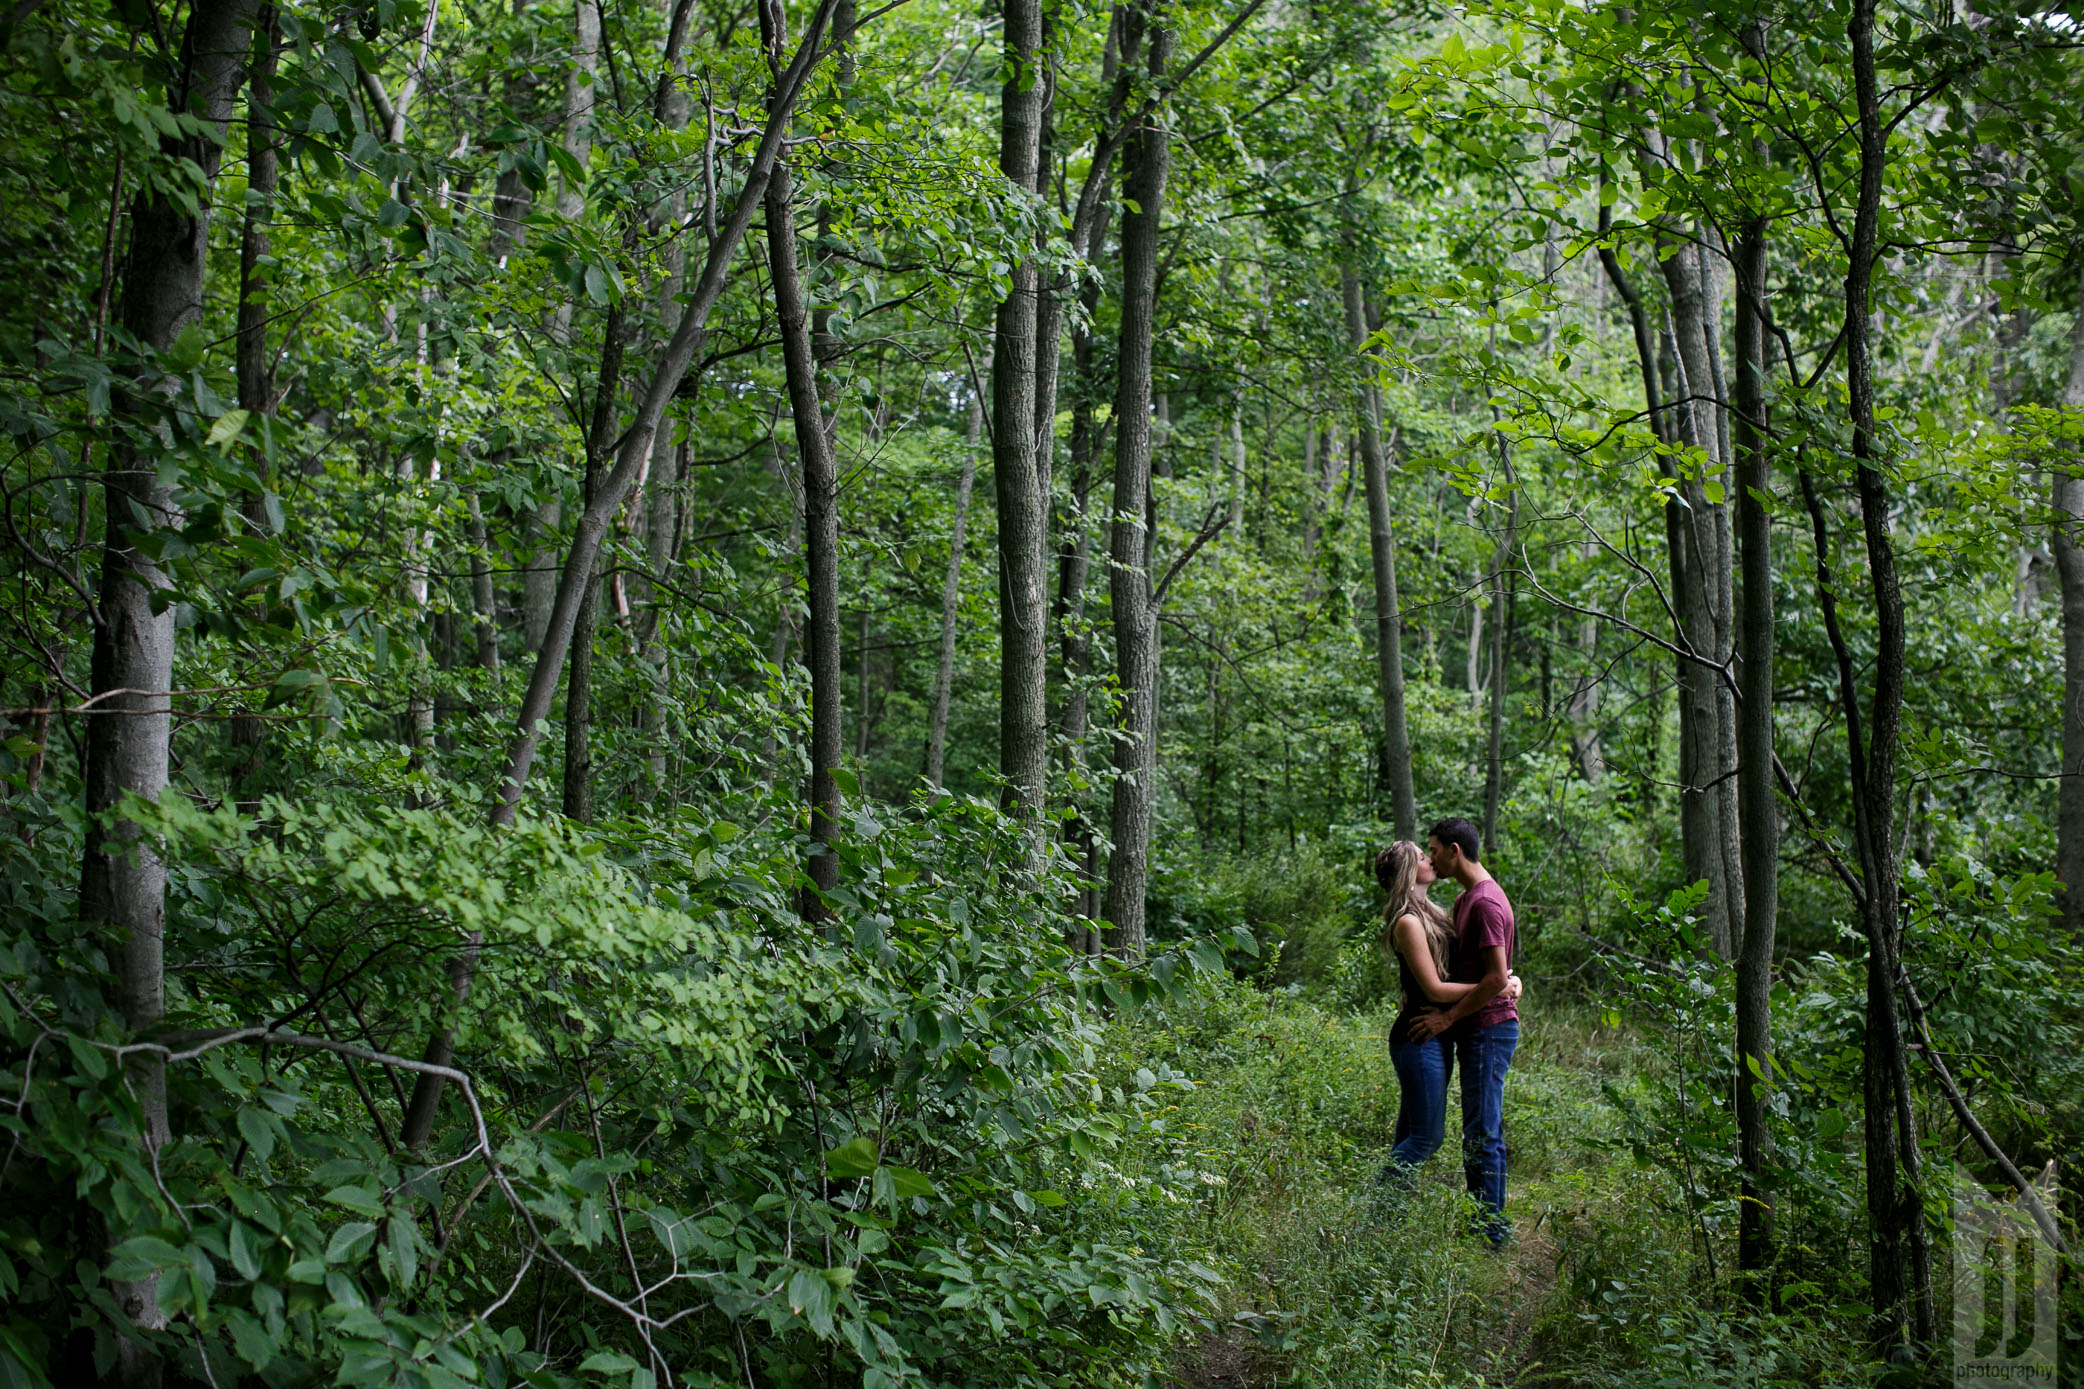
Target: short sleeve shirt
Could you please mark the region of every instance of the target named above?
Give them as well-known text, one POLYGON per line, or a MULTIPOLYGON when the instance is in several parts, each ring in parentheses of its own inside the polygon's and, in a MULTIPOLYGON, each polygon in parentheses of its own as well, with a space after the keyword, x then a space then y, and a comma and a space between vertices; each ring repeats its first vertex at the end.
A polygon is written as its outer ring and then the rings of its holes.
MULTIPOLYGON (((1487 968, 1489 947, 1504 946, 1508 962, 1512 961, 1515 943, 1514 911, 1502 888, 1493 880, 1483 881, 1463 892, 1454 905, 1453 922, 1456 938, 1451 975, 1453 982, 1476 983, 1483 978, 1487 968)), ((1482 1028, 1517 1019, 1516 1002, 1500 993, 1467 1019, 1464 1027, 1482 1028)))

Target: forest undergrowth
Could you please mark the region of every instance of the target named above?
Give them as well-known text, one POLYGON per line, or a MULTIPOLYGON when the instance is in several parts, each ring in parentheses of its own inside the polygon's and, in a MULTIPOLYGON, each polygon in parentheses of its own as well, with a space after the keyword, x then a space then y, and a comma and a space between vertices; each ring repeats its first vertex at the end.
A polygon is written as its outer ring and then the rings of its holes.
POLYGON ((1408 1207, 1377 1185, 1396 1118, 1398 1090, 1386 1043, 1387 1011, 1351 1007, 1328 990, 1234 986, 1158 1009, 1130 1024, 1132 1053, 1162 1059, 1193 1079, 1120 1171, 1125 1189, 1176 1193, 1142 1207, 1156 1243, 1206 1259, 1225 1274, 1212 1326, 1180 1346, 1174 1381, 1198 1389, 1288 1386, 1527 1386, 1836 1385, 1872 1382, 1847 1349, 1847 1327, 1818 1314, 1758 1318, 1740 1333, 1728 1322, 1715 1260, 1705 1254, 1680 1179, 1633 1154, 1619 1096, 1660 1069, 1654 1045, 1581 999, 1530 999, 1506 1096, 1514 1241, 1496 1256, 1465 1232, 1468 1209, 1455 1142, 1460 1106, 1451 1086, 1446 1145, 1428 1165, 1408 1207))

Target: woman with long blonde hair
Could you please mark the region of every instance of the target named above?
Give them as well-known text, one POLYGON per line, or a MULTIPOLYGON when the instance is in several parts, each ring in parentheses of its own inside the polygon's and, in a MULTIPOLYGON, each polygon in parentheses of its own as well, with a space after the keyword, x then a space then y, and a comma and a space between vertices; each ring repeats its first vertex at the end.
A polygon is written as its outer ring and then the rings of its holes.
MULTIPOLYGON (((1392 1161, 1384 1176, 1404 1179, 1443 1145, 1447 1086, 1453 1070, 1453 1044, 1444 1034, 1421 1039, 1412 1035, 1410 1020, 1422 1012, 1445 1012, 1476 986, 1451 981, 1453 938, 1449 914, 1430 898, 1429 889, 1438 877, 1424 849, 1411 841, 1395 841, 1379 852, 1374 863, 1375 875, 1386 894, 1380 944, 1398 963, 1401 997, 1399 1011, 1389 1033, 1391 1056, 1401 1085, 1392 1161)), ((1508 977, 1507 993, 1517 999, 1522 987, 1516 975, 1508 977)))

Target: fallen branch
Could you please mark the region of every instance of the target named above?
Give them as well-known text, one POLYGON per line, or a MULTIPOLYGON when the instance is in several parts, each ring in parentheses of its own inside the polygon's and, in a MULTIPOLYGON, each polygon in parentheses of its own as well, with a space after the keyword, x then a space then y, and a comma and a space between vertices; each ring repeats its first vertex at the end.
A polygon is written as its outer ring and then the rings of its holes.
POLYGON ((1962 1125, 1986 1156, 2018 1191, 2041 1232, 2058 1254, 2067 1257, 2068 1251, 2055 1220, 2040 1200, 2036 1190, 1975 1117, 1958 1085, 1938 1052, 1927 1025, 1922 1000, 1906 973, 1898 978, 1921 1044, 1918 1049, 1931 1065, 1951 1106, 1962 1125))

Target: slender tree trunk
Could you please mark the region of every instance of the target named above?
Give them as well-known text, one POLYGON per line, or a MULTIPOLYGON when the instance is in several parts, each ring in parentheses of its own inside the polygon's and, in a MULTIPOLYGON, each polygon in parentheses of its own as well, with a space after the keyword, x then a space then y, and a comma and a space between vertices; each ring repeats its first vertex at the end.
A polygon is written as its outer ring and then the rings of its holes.
MULTIPOLYGON (((2062 776, 2058 794, 2058 845, 2056 871, 2062 886, 2059 901, 2064 921, 2072 933, 2084 937, 2084 541, 2080 541, 2080 524, 2084 524, 2084 482, 2068 467, 2051 468, 2053 524, 2050 537, 2060 588, 2064 656, 2061 763, 2062 776)), ((2063 402, 2070 411, 2084 410, 2084 288, 2080 288, 2080 303, 2072 335, 2070 369, 2063 402)))
MULTIPOLYGON (((1759 219, 1745 224, 1736 247, 1735 498, 1737 538, 1742 570, 1737 632, 1741 704, 1736 792, 1740 818, 1745 913, 1736 966, 1736 1051, 1734 1083, 1741 1177, 1739 1267, 1755 1275, 1769 1268, 1773 1259, 1773 1206, 1766 1176, 1772 1150, 1769 1101, 1772 1077, 1771 992, 1776 929, 1779 824, 1774 775, 1775 640, 1771 540, 1772 468, 1764 382, 1766 223, 1759 219)), ((1745 1291, 1761 1301, 1768 1291, 1756 1277, 1745 1291)))
POLYGON ((926 778, 929 785, 938 788, 944 785, 945 753, 958 625, 961 570, 964 547, 966 519, 975 480, 977 453, 981 440, 982 398, 973 396, 968 442, 955 499, 950 538, 951 552, 943 587, 937 668, 926 762, 926 778))
POLYGON ((1152 358, 1159 228, 1169 167, 1169 133, 1163 124, 1162 94, 1175 34, 1153 6, 1147 44, 1151 93, 1141 104, 1125 167, 1121 252, 1123 281, 1119 335, 1115 466, 1110 533, 1110 590, 1118 679, 1123 701, 1123 738, 1116 743, 1110 824, 1113 845, 1103 914, 1112 925, 1106 941, 1109 951, 1129 959, 1141 958, 1146 942, 1145 897, 1157 751, 1158 628, 1150 563, 1152 440, 1151 409, 1152 358))
MULTIPOLYGON (((1495 609, 1490 651, 1488 731, 1482 837, 1483 851, 1488 854, 1496 848, 1498 819, 1502 803, 1505 712, 1509 690, 1511 645, 1514 633, 1516 586, 1512 565, 1517 543, 1518 493, 1508 445, 1501 431, 1495 434, 1503 481, 1508 493, 1504 529, 1490 564, 1490 583, 1495 609)), ((1502 428, 1494 407, 1494 428, 1502 428)))
POLYGON ((1248 459, 1243 426, 1244 407, 1243 384, 1240 380, 1237 394, 1233 395, 1229 434, 1231 453, 1229 523, 1230 543, 1242 543, 1248 485, 1247 480, 1248 459))
POLYGON ((528 515, 525 527, 530 556, 522 578, 522 623, 524 643, 530 653, 541 653, 551 622, 559 573, 557 559, 562 519, 562 501, 554 496, 535 506, 528 515))
MULTIPOLYGON (((1047 778, 1047 610, 1048 498, 1046 476, 1037 441, 1037 317, 1039 270, 1029 257, 1011 268, 1009 292, 997 308, 994 344, 992 438, 999 537, 999 593, 1001 614, 1000 771, 1005 780, 1004 805, 1038 832, 1047 778)), ((1005 80, 1002 90, 1000 168, 1012 185, 1029 194, 1037 191, 1046 79, 1041 66, 1042 0, 1003 0, 1005 80)))
MULTIPOLYGON (((689 447, 684 439, 666 450, 655 449, 643 493, 647 572, 633 583, 636 612, 635 622, 640 669, 650 683, 638 716, 650 787, 657 794, 665 789, 668 766, 668 701, 659 580, 665 577, 677 557, 674 552, 680 517, 678 491, 689 447)), ((660 332, 670 336, 679 326, 685 277, 685 242, 680 232, 687 215, 687 193, 679 182, 651 215, 654 235, 664 233, 659 254, 663 270, 656 300, 660 332)), ((671 7, 660 75, 652 105, 654 118, 663 129, 683 132, 691 115, 691 103, 685 84, 685 51, 693 8, 691 0, 675 0, 671 7)), ((845 0, 835 17, 850 26, 845 0)), ((713 219, 714 209, 705 209, 705 219, 713 219)))
MULTIPOLYGON (((153 601, 171 582, 152 557, 152 538, 179 530, 183 519, 156 457, 139 451, 136 439, 150 434, 172 384, 148 364, 112 398, 118 438, 104 477, 106 529, 95 617, 90 688, 98 712, 89 718, 83 773, 87 822, 80 890, 80 919, 99 930, 113 965, 116 1007, 128 1032, 147 1035, 163 1018, 165 864, 138 826, 114 813, 126 793, 156 801, 168 785, 175 630, 174 606, 153 601)), ((251 39, 256 0, 197 0, 189 12, 167 104, 199 118, 203 129, 164 138, 161 151, 171 162, 190 161, 202 179, 201 197, 184 201, 157 179, 145 179, 132 205, 130 251, 123 275, 119 317, 124 328, 149 351, 165 351, 203 318, 211 196, 251 39)), ((164 1061, 140 1054, 129 1061, 130 1084, 141 1112, 143 1142, 156 1153, 170 1138, 164 1061)), ((158 1355, 139 1343, 121 1340, 107 1381, 124 1387, 158 1385, 162 1372, 158 1355)), ((111 1286, 123 1315, 139 1328, 157 1330, 167 1323, 156 1301, 156 1277, 111 1286)), ((111 1229, 112 1243, 129 1232, 111 1229)))
MULTIPOLYGON (((254 63, 249 78, 248 113, 248 190, 241 233, 239 298, 235 334, 237 401, 258 422, 273 414, 273 384, 267 361, 268 274, 264 265, 270 250, 269 231, 279 179, 279 142, 272 116, 277 34, 274 8, 270 5, 261 8, 255 23, 254 63)), ((240 809, 249 812, 259 807, 253 796, 266 760, 265 721, 251 715, 233 718, 229 730, 237 762, 230 776, 240 809)), ((249 525, 256 531, 269 529, 264 494, 269 484, 269 460, 266 445, 257 445, 249 452, 262 488, 248 493, 241 506, 249 525)))
POLYGON ((838 842, 840 795, 835 775, 843 756, 838 560, 837 465, 817 386, 817 370, 798 268, 793 217, 793 189, 788 163, 778 162, 766 190, 767 240, 789 392, 805 491, 805 550, 808 585, 807 661, 811 677, 812 737, 808 794, 812 853, 808 867, 815 891, 804 894, 805 919, 822 922, 827 912, 817 893, 830 892, 837 884, 838 859, 827 847, 838 842))
MULTIPOLYGON (((1388 486, 1388 469, 1381 438, 1380 395, 1371 375, 1373 366, 1364 360, 1356 421, 1370 524, 1370 550, 1375 610, 1377 677, 1381 724, 1381 770, 1389 793, 1395 837, 1412 840, 1417 831, 1417 810, 1407 726, 1401 640, 1402 618, 1398 599, 1394 541, 1388 486)), ((1363 290, 1351 263, 1341 266, 1341 283, 1349 340, 1357 353, 1368 337, 1363 290)))
MULTIPOLYGON (((575 622, 567 674, 562 810, 566 818, 584 824, 593 822, 594 782, 591 743, 592 721, 592 677, 601 580, 596 567, 582 594, 575 622)), ((615 401, 620 389, 624 351, 624 313, 619 302, 606 315, 593 411, 587 438, 582 500, 590 507, 599 489, 617 415, 615 401)))
MULTIPOLYGON (((795 102, 819 55, 818 50, 837 0, 821 0, 789 65, 776 78, 766 126, 729 215, 709 243, 702 268, 684 317, 661 353, 629 427, 621 434, 613 467, 577 521, 543 639, 516 717, 516 727, 489 819, 498 826, 514 823, 575 630, 581 596, 598 560, 606 530, 649 457, 666 410, 707 339, 706 323, 723 292, 729 267, 761 201, 783 147, 795 102)), ((401 1130, 401 1146, 418 1150, 430 1135, 446 1083, 439 1075, 420 1073, 401 1130)), ((474 978, 478 938, 471 936, 451 968, 452 997, 458 1005, 466 1001, 474 978)), ((428 1062, 446 1066, 454 1055, 453 1033, 441 1026, 430 1039, 425 1055, 428 1062)))
MULTIPOLYGON (((641 710, 640 723, 651 786, 656 790, 665 786, 668 765, 666 666, 661 589, 649 578, 639 586, 639 606, 636 621, 641 666, 652 686, 641 710)), ((648 490, 645 519, 646 565, 649 577, 665 577, 676 561, 675 547, 679 525, 678 490, 690 447, 684 439, 674 447, 656 451, 648 490)))
MULTIPOLYGON (((1735 758, 1734 700, 1725 681, 1714 671, 1682 659, 1678 674, 1681 687, 1683 738, 1691 752, 1681 799, 1694 803, 1682 823, 1694 826, 1694 841, 1688 847, 1688 869, 1709 880, 1708 922, 1717 953, 1733 959, 1743 916, 1743 887, 1738 851, 1735 789, 1731 782, 1735 758)), ((1679 440, 1703 451, 1708 475, 1720 475, 1727 460, 1722 443, 1722 409, 1713 339, 1719 331, 1719 306, 1708 300, 1702 250, 1692 241, 1682 241, 1660 261, 1671 303, 1672 336, 1680 383, 1671 411, 1679 440)), ((1710 501, 1701 478, 1682 475, 1679 489, 1686 504, 1677 517, 1688 557, 1686 590, 1673 595, 1685 622, 1685 641, 1698 654, 1716 662, 1726 658, 1732 645, 1733 580, 1727 503, 1710 501)))
POLYGON ((1894 831, 1895 777, 1905 670, 1904 608, 1891 537, 1883 452, 1875 431, 1870 304, 1886 152, 1873 50, 1874 0, 1855 0, 1848 30, 1852 53, 1860 155, 1858 193, 1845 284, 1845 336, 1849 424, 1875 617, 1874 684, 1865 748, 1852 735, 1856 690, 1851 686, 1850 661, 1841 655, 1852 763, 1856 839, 1864 890, 1862 915, 1868 946, 1863 1086, 1872 1340, 1877 1353, 1888 1356, 1909 1328, 1919 1342, 1931 1344, 1929 1293, 1915 1265, 1924 1209, 1911 1167, 1915 1134, 1908 1132, 1902 1037, 1896 1002, 1900 888, 1894 831))
POLYGON ((471 546, 471 572, 476 664, 483 670, 496 673, 500 668, 497 602, 493 579, 489 536, 477 491, 467 493, 467 513, 468 535, 471 546))
MULTIPOLYGON (((871 626, 871 611, 865 601, 858 612, 857 661, 857 711, 855 753, 857 760, 865 760, 868 754, 870 731, 870 705, 872 694, 872 669, 869 657, 871 626)), ((863 581, 865 597, 868 576, 864 574, 863 581)))
MULTIPOLYGON (((574 38, 564 91, 562 145, 582 170, 590 161, 597 94, 596 80, 601 40, 599 0, 574 0, 574 38)), ((541 652, 550 625, 560 576, 562 500, 554 495, 538 504, 531 515, 532 557, 524 575, 523 625, 529 651, 541 652)), ((585 192, 561 177, 555 205, 559 216, 571 222, 585 214, 585 192)), ((551 315, 550 334, 555 343, 565 344, 569 336, 573 305, 561 299, 551 315)), ((588 598, 583 616, 591 622, 593 601, 588 598)))

